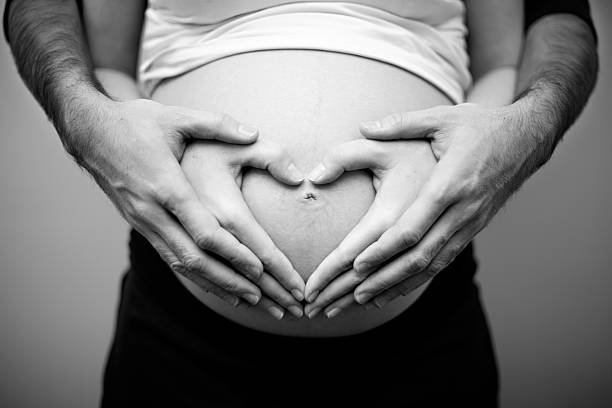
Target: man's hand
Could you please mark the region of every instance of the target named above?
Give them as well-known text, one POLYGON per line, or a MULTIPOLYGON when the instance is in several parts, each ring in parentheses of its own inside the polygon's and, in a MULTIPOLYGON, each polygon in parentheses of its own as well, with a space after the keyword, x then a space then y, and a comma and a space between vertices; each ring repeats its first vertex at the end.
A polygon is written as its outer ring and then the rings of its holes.
MULTIPOLYGON (((359 241, 370 239, 372 243, 353 261, 353 275, 363 280, 354 291, 354 299, 362 305, 372 301, 380 307, 401 294, 408 293, 429 280, 449 264, 487 223, 536 166, 533 162, 536 151, 540 150, 535 139, 521 129, 521 123, 515 118, 520 116, 515 107, 485 108, 472 103, 453 106, 442 106, 420 111, 391 115, 377 122, 362 124, 361 131, 367 138, 381 140, 425 138, 431 140, 431 147, 438 162, 428 180, 422 187, 415 201, 404 211, 402 215, 379 236, 373 225, 360 233, 359 241)), ((312 293, 309 286, 306 293, 308 300, 312 293)))
POLYGON ((254 218, 241 193, 243 168, 249 167, 267 170, 274 178, 283 183, 293 185, 301 183, 303 178, 289 157, 288 153, 277 144, 260 139, 253 144, 242 146, 216 142, 201 141, 190 144, 185 151, 181 165, 190 183, 194 188, 199 199, 214 215, 222 227, 229 231, 251 250, 263 263, 265 272, 256 282, 264 295, 258 305, 267 310, 275 317, 279 319, 283 317, 285 308, 298 318, 303 315, 302 305, 297 301, 303 299, 304 282, 285 255, 277 248, 269 236, 254 218))
MULTIPOLYGON (((243 125, 226 115, 162 105, 152 101, 140 99, 122 102, 107 100, 98 102, 95 109, 84 118, 82 124, 74 122, 68 132, 74 133, 66 139, 72 141, 67 147, 77 159, 94 177, 128 222, 148 240, 172 269, 191 278, 198 276, 197 282, 235 306, 243 299, 252 304, 257 304, 261 297, 260 289, 243 275, 254 281, 260 280, 264 266, 255 254, 219 224, 216 218, 201 202, 185 176, 179 162, 188 139, 212 139, 230 143, 249 144, 258 138, 257 130, 243 125), (230 263, 230 269, 208 252, 216 254, 230 263)), ((292 270, 288 264, 284 273, 290 274, 292 270)))
POLYGON ((488 223, 497 211, 535 168, 533 164, 534 152, 538 150, 537 141, 521 129, 514 106, 487 108, 472 104, 464 104, 456 106, 437 107, 421 111, 389 116, 376 123, 367 124, 361 128, 367 138, 383 140, 421 138, 430 139, 434 154, 439 161, 427 183, 423 187, 415 201, 393 226, 356 258, 353 266, 362 275, 372 274, 355 291, 355 299, 362 304, 372 299, 379 307, 403 293, 407 293, 426 282, 447 266, 488 223), (391 257, 395 258, 383 266, 391 257))
POLYGON ((327 317, 333 317, 350 304, 354 304, 353 291, 367 276, 359 274, 352 267, 353 260, 385 231, 395 223, 416 197, 420 187, 428 177, 435 164, 435 160, 428 141, 381 141, 362 139, 344 143, 335 147, 325 156, 320 167, 311 173, 310 177, 314 184, 330 183, 336 179, 345 171, 361 169, 371 169, 373 174, 373 183, 376 193, 374 201, 365 215, 343 240, 336 249, 325 258, 309 278, 306 287, 306 295, 310 302, 306 307, 307 314, 311 319, 324 309, 327 317))

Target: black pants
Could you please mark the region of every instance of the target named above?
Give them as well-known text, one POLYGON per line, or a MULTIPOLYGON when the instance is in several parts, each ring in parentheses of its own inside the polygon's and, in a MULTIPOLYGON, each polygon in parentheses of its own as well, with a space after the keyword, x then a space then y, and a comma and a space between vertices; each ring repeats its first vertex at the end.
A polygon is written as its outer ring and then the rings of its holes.
POLYGON ((191 407, 251 407, 404 406, 409 407, 450 406, 497 407, 498 375, 490 335, 473 277, 476 268, 471 246, 448 268, 438 276, 419 300, 397 318, 363 334, 334 338, 300 338, 266 334, 237 325, 208 309, 187 292, 141 236, 132 232, 131 249, 132 269, 124 276, 115 336, 104 376, 102 407, 145 406, 191 407))

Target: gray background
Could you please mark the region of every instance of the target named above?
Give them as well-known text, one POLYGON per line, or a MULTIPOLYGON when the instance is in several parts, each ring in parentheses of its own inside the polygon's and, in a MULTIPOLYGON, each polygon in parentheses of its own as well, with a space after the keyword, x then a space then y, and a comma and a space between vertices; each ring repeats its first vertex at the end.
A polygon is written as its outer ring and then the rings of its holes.
MULTIPOLYGON (((477 239, 477 252, 480 263, 479 278, 497 346, 502 379, 502 402, 504 407, 611 407, 612 401, 612 247, 610 241, 612 230, 612 139, 611 135, 612 77, 610 70, 612 55, 612 2, 597 0, 591 2, 600 38, 601 69, 598 86, 585 112, 560 145, 552 161, 533 177, 477 239)), ((66 156, 55 133, 17 75, 5 42, 0 43, 0 342, 0 407, 85 407, 98 405, 102 368, 112 334, 120 275, 127 265, 127 226, 95 184, 66 156)))

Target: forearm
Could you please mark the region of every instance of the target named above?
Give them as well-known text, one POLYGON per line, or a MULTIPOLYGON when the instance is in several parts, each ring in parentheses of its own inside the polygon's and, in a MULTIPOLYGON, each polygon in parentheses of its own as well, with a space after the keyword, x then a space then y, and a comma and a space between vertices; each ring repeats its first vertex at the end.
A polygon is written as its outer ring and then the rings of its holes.
POLYGON ((96 68, 95 73, 96 77, 106 91, 113 99, 122 101, 129 100, 138 99, 142 97, 141 95, 135 79, 129 75, 119 70, 106 68, 96 68))
POLYGON ((508 66, 495 69, 481 76, 473 85, 466 97, 467 102, 475 103, 486 106, 501 106, 509 104, 513 101, 514 93, 516 85, 517 68, 513 66, 508 66))
POLYGON ((517 93, 513 106, 521 118, 520 122, 524 133, 531 138, 537 153, 533 159, 532 165, 537 168, 549 159, 562 136, 577 118, 586 104, 595 84, 598 70, 598 60, 595 39, 589 26, 581 19, 569 14, 557 14, 544 17, 534 23, 529 29, 519 70, 517 93))
POLYGON ((56 128, 66 149, 79 160, 79 146, 85 140, 74 140, 88 132, 73 130, 78 127, 82 127, 98 109, 91 110, 91 106, 100 106, 101 102, 108 100, 94 77, 77 7, 74 1, 62 0, 39 0, 37 1, 13 1, 8 12, 7 28, 11 48, 19 73, 28 87, 56 128))

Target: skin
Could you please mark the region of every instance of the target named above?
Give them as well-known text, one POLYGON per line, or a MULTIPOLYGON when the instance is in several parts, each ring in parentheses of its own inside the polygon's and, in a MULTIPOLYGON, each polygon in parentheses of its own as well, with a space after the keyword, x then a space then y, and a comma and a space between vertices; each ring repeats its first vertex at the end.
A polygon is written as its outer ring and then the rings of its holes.
MULTIPOLYGON (((359 296, 373 280, 383 286, 394 274, 383 269, 368 282, 362 283, 376 268, 364 269, 355 260, 371 244, 384 236, 386 231, 405 218, 413 215, 414 211, 404 216, 408 208, 424 204, 431 207, 431 202, 422 203, 428 189, 440 187, 428 179, 417 199, 397 198, 401 201, 393 204, 388 197, 402 197, 392 193, 394 189, 400 192, 402 184, 385 184, 385 177, 401 178, 407 176, 407 168, 397 166, 389 169, 381 179, 384 187, 378 190, 376 199, 370 210, 339 246, 316 269, 306 284, 306 297, 309 303, 306 308, 306 315, 314 318, 323 308, 328 317, 337 316, 343 309, 357 301, 362 304, 367 302, 359 296), (382 276, 378 281, 374 280, 378 276, 382 276)), ((467 95, 467 100, 485 106, 500 106, 511 102, 513 94, 522 39, 522 3, 515 1, 488 1, 472 0, 466 2, 467 19, 470 32, 469 41, 470 66, 474 83, 467 95)), ((317 184, 325 184, 331 182, 341 175, 342 171, 379 168, 383 163, 379 161, 363 161, 367 156, 367 149, 375 145, 377 140, 402 139, 398 137, 375 137, 373 128, 379 121, 359 125, 363 136, 370 139, 370 143, 350 147, 348 153, 338 154, 349 146, 340 146, 308 175, 310 181, 317 184)), ((404 118, 419 117, 435 117, 447 108, 456 112, 458 108, 438 107, 432 110, 409 114, 395 113, 383 119, 384 126, 405 126, 411 123, 403 123, 404 118)), ((411 138, 427 139, 429 134, 414 131, 411 138)), ((460 219, 464 214, 460 210, 448 216, 460 219)), ((432 150, 439 161, 436 144, 432 143, 432 150)), ((469 156, 460 158, 467 160, 466 164, 473 165, 469 156)), ((435 190, 436 197, 446 190, 435 190)), ((450 169, 459 173, 460 168, 450 169)), ((382 267, 382 261, 375 266, 382 267)))
MULTIPOLYGON (((368 287, 368 277, 353 294, 355 300, 366 303, 375 295, 382 301, 381 294, 391 298, 409 289, 416 283, 436 274, 462 247, 472 232, 479 230, 526 178, 549 158, 557 142, 582 109, 594 85, 597 69, 597 58, 593 36, 584 22, 574 16, 553 15, 536 22, 530 30, 519 78, 519 98, 508 108, 493 110, 485 106, 464 105, 458 109, 441 112, 438 123, 420 123, 415 115, 398 114, 380 121, 383 126, 361 126, 366 138, 401 138, 416 134, 431 138, 433 143, 448 148, 439 152, 440 162, 431 177, 450 194, 443 200, 434 195, 415 202, 428 201, 434 209, 430 213, 412 211, 423 219, 412 224, 400 223, 377 248, 378 258, 360 258, 353 268, 367 276, 365 265, 379 265, 395 252, 412 274, 399 273, 400 268, 390 268, 368 287), (475 163, 494 163, 490 173, 472 173, 473 183, 462 189, 454 188, 450 169, 462 170, 461 155, 475 163), (473 150, 463 151, 452 140, 467 129, 479 134, 475 138, 498 131, 507 135, 495 146, 487 146, 487 142, 468 144, 473 150), (444 216, 458 201, 475 209, 465 221, 444 216), (499 126, 483 123, 483 118, 496 121, 499 126), (404 128, 406 123, 418 123, 414 128, 404 128), (448 137, 452 142, 438 142, 448 137)), ((91 64, 78 21, 76 7, 71 1, 50 1, 14 2, 9 11, 8 28, 14 55, 22 77, 53 122, 67 150, 89 171, 116 204, 126 219, 147 236, 169 264, 193 266, 213 292, 237 297, 242 296, 223 271, 217 270, 225 283, 218 286, 207 278, 213 275, 193 259, 204 260, 207 255, 191 245, 190 229, 172 218, 155 231, 162 210, 189 224, 197 212, 192 193, 175 165, 187 137, 211 137, 234 142, 250 143, 255 136, 239 135, 237 123, 223 117, 193 122, 193 113, 151 104, 142 110, 142 101, 119 102, 107 97, 93 77, 91 64), (134 146, 142 146, 137 130, 152 131, 156 136, 151 148, 163 160, 153 163, 134 146), (139 166, 128 171, 119 165, 118 156, 129 151, 139 166), (223 123, 233 123, 226 134, 223 123), (177 175, 171 182, 162 176, 177 175)), ((311 301, 321 289, 313 285, 306 292, 311 301)), ((249 257, 246 253, 242 264, 249 264, 249 257)), ((346 261, 336 268, 345 271, 346 261)), ((216 268, 213 262, 205 265, 216 268)))
MULTIPOLYGON (((514 103, 508 106, 494 107, 471 103, 450 107, 438 107, 418 112, 400 113, 361 125, 361 131, 366 138, 377 140, 428 138, 438 162, 414 203, 398 215, 397 221, 382 230, 362 221, 350 242, 339 247, 345 256, 334 255, 317 270, 317 280, 309 279, 305 297, 313 300, 312 307, 323 309, 332 318, 348 305, 357 302, 368 307, 381 306, 429 281, 448 265, 487 223, 526 179, 550 158, 558 141, 580 112, 593 88, 597 72, 597 57, 593 35, 585 22, 575 16, 558 14, 539 19, 529 30, 519 73, 518 94, 514 103), (333 278, 348 268, 352 267, 347 273, 352 279, 344 278, 346 285, 335 284, 333 278)), ((309 175, 318 182, 324 182, 338 174, 334 167, 351 167, 357 160, 345 158, 309 175)))
MULTIPOLYGON (((520 47, 522 28, 520 22, 521 2, 517 0, 511 2, 498 0, 494 1, 471 0, 467 3, 472 45, 472 65, 476 81, 473 94, 475 101, 479 99, 491 104, 501 104, 512 95, 512 86, 498 86, 502 83, 512 84, 514 80, 514 71, 512 67, 516 64, 520 47)), ((88 21, 91 33, 89 40, 97 65, 117 69, 122 69, 128 73, 135 71, 135 58, 138 40, 134 27, 142 23, 142 6, 131 5, 128 11, 123 4, 123 12, 118 12, 120 4, 109 1, 102 8, 99 3, 92 3, 90 7, 99 7, 85 14, 92 16, 88 21), (117 49, 117 43, 121 43, 126 36, 130 36, 127 43, 132 45, 132 52, 124 46, 117 49), (114 29, 108 30, 110 23, 114 29), (98 17, 101 11, 104 17, 98 17)), ((343 262, 347 257, 341 252, 355 234, 353 230, 344 242, 315 271, 306 284, 309 304, 306 308, 306 314, 313 318, 324 305, 325 297, 315 301, 316 296, 321 289, 341 272, 346 270, 346 264, 341 265, 342 269, 335 267, 334 260, 343 262)), ((270 240, 247 212, 248 208, 240 198, 243 217, 253 229, 260 229, 266 242, 270 240)), ((217 213, 225 206, 232 207, 232 202, 228 200, 221 203, 221 198, 217 198, 217 213)), ((365 223, 374 224, 371 219, 382 219, 372 210, 366 217, 365 223)), ((244 238, 248 235, 248 228, 244 228, 240 241, 254 246, 257 241, 245 242, 244 238)), ((377 221, 374 230, 389 227, 377 221)), ((398 207, 406 207, 409 201, 405 199, 398 203, 398 207)), ((208 204, 216 198, 212 195, 204 198, 208 204)), ((347 285, 335 285, 346 293, 347 285)), ((347 282, 357 283, 349 276, 347 282)), ((356 229, 363 230, 363 222, 356 229)), ((273 315, 282 317, 282 313, 272 313, 273 315)), ((297 310, 298 305, 294 304, 292 308, 297 310)), ((352 252, 358 247, 354 245, 352 252)), ((384 207, 391 204, 385 203, 384 207)))
MULTIPOLYGON (((87 48, 76 4, 72 1, 51 0, 47 1, 13 2, 8 12, 8 28, 10 43, 20 74, 55 126, 66 149, 93 177, 129 223, 147 238, 170 267, 231 304, 257 304, 262 298, 261 288, 255 283, 263 276, 264 263, 285 286, 278 285, 284 294, 294 292, 296 305, 302 297, 304 282, 278 250, 258 256, 240 242, 240 238, 219 225, 219 221, 198 198, 178 163, 189 139, 215 140, 235 144, 251 144, 258 138, 257 129, 241 123, 227 115, 164 105, 148 100, 139 99, 125 100, 109 97, 94 76, 90 52, 87 48), (220 262, 212 254, 218 255, 227 262, 220 262)), ((298 184, 301 179, 284 159, 286 179, 298 184)), ((127 89, 127 93, 134 97, 138 94, 127 89)))

